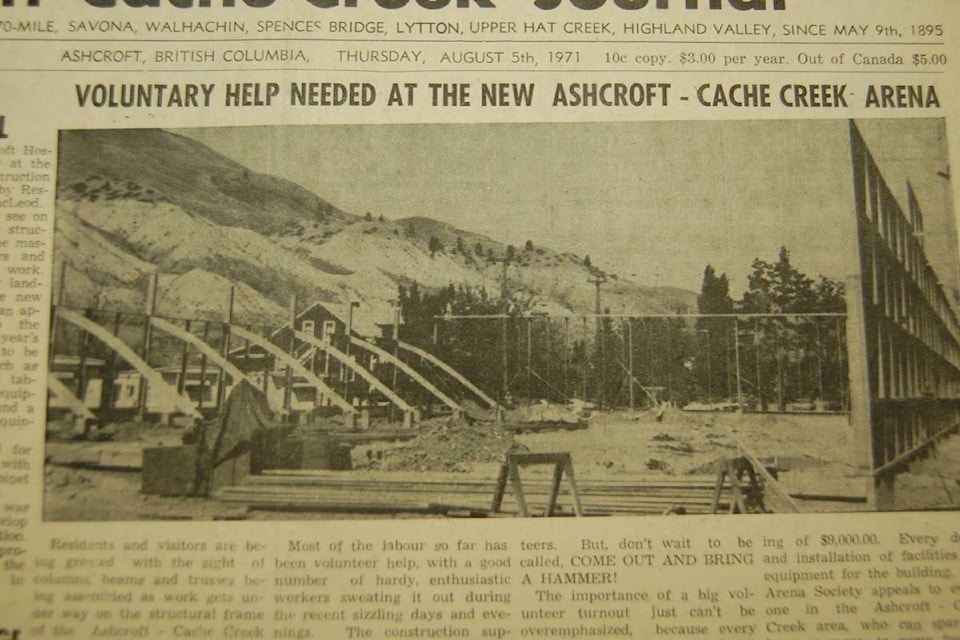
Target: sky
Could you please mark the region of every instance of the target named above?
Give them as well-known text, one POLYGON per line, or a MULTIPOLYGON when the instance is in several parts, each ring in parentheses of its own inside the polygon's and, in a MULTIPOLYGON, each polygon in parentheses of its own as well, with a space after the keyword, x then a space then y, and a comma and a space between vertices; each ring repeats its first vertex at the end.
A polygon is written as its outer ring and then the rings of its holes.
MULTIPOLYGON (((428 216, 518 247, 528 239, 561 252, 588 254, 597 266, 650 286, 675 286, 698 291, 706 263, 729 275, 734 298, 742 294, 753 259, 775 260, 781 244, 789 249, 796 265, 812 276, 843 277, 851 268, 853 198, 847 120, 792 121, 773 121, 390 125, 245 127, 178 131, 253 169, 293 180, 347 212, 394 218, 428 216)), ((930 226, 943 214, 949 183, 935 172, 948 170, 945 135, 941 119, 866 121, 857 124, 895 193, 910 178, 930 226)))

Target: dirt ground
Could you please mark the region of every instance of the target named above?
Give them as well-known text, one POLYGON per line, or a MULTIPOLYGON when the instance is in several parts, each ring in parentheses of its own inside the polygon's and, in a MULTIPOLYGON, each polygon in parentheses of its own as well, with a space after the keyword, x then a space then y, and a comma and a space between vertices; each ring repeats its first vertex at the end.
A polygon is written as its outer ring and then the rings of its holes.
MULTIPOLYGON (((483 422, 471 425, 438 418, 421 428, 421 437, 411 441, 358 446, 352 452, 357 467, 389 469, 495 473, 495 463, 508 451, 571 452, 578 479, 683 477, 712 475, 716 460, 737 456, 740 447, 780 470, 778 483, 790 493, 864 497, 868 479, 857 471, 855 450, 845 415, 828 414, 792 415, 778 414, 744 414, 668 410, 658 422, 655 412, 594 412, 587 429, 508 435, 483 422)), ((282 514, 246 514, 235 506, 197 498, 166 498, 142 495, 137 463, 142 447, 178 443, 183 430, 165 427, 125 425, 107 442, 56 441, 48 443, 44 513, 47 520, 229 519, 247 517, 286 517, 282 514), (111 470, 89 468, 94 461, 111 470)), ((936 456, 914 464, 909 473, 898 475, 896 489, 897 509, 960 508, 960 436, 953 436, 940 445, 936 456)), ((865 503, 797 500, 804 512, 865 510, 865 503)))

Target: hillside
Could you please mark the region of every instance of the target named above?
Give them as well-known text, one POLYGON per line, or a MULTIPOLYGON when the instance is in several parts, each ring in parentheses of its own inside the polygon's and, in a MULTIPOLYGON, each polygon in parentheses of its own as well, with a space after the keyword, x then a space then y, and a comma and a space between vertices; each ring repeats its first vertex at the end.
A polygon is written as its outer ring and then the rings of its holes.
POLYGON ((301 306, 320 300, 334 307, 359 300, 358 327, 366 332, 376 332, 375 323, 389 321, 398 286, 415 281, 426 287, 464 285, 500 296, 506 259, 507 293, 518 310, 539 313, 593 313, 595 288, 587 280, 604 274, 603 306, 614 313, 662 313, 695 308, 695 293, 674 289, 645 287, 586 265, 583 257, 538 246, 536 238, 522 238, 514 247, 424 216, 395 220, 358 216, 339 210, 320 197, 286 180, 253 172, 194 141, 160 130, 62 132, 58 181, 55 258, 71 264, 70 304, 85 306, 96 300, 105 308, 142 308, 148 276, 160 272, 160 312, 181 317, 224 317, 230 283, 237 285, 237 312, 256 325, 281 322, 292 295, 297 295, 301 306))
POLYGON ((80 194, 90 198, 150 201, 165 200, 191 213, 223 226, 237 226, 268 234, 303 220, 311 220, 326 224, 330 230, 338 230, 356 219, 298 185, 277 177, 255 173, 200 144, 178 135, 155 129, 61 131, 58 167, 58 195, 67 196, 80 194))

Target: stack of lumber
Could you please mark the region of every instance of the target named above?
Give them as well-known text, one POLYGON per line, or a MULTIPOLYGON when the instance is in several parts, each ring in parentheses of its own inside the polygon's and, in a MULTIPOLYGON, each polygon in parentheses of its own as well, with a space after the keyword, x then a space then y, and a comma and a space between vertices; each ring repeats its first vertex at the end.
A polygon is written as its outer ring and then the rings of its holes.
MULTIPOLYGON (((323 511, 361 513, 431 513, 453 515, 489 515, 497 474, 422 472, 346 471, 277 471, 246 477, 238 486, 222 488, 214 497, 224 502, 244 504, 253 509, 288 511, 323 511)), ((716 480, 715 476, 695 476, 656 478, 630 478, 618 476, 610 479, 584 479, 577 482, 580 498, 587 515, 638 514, 659 514, 682 506, 686 513, 709 513, 716 480)), ((550 490, 550 475, 531 471, 522 473, 523 490, 532 513, 544 513, 550 490)), ((518 512, 512 489, 509 485, 502 507, 502 514, 512 515, 518 512)), ((572 501, 564 481, 558 503, 562 513, 572 513, 572 501)))

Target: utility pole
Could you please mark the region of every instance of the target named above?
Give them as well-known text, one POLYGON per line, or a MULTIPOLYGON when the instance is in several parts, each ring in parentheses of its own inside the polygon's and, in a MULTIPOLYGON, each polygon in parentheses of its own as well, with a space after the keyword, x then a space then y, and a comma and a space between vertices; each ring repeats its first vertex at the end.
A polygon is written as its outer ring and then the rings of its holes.
POLYGON ((503 269, 501 283, 501 300, 503 308, 502 327, 502 380, 501 401, 505 400, 508 394, 509 390, 508 351, 508 324, 509 304, 508 281, 507 277, 508 271, 508 259, 504 256, 503 263, 503 269))

